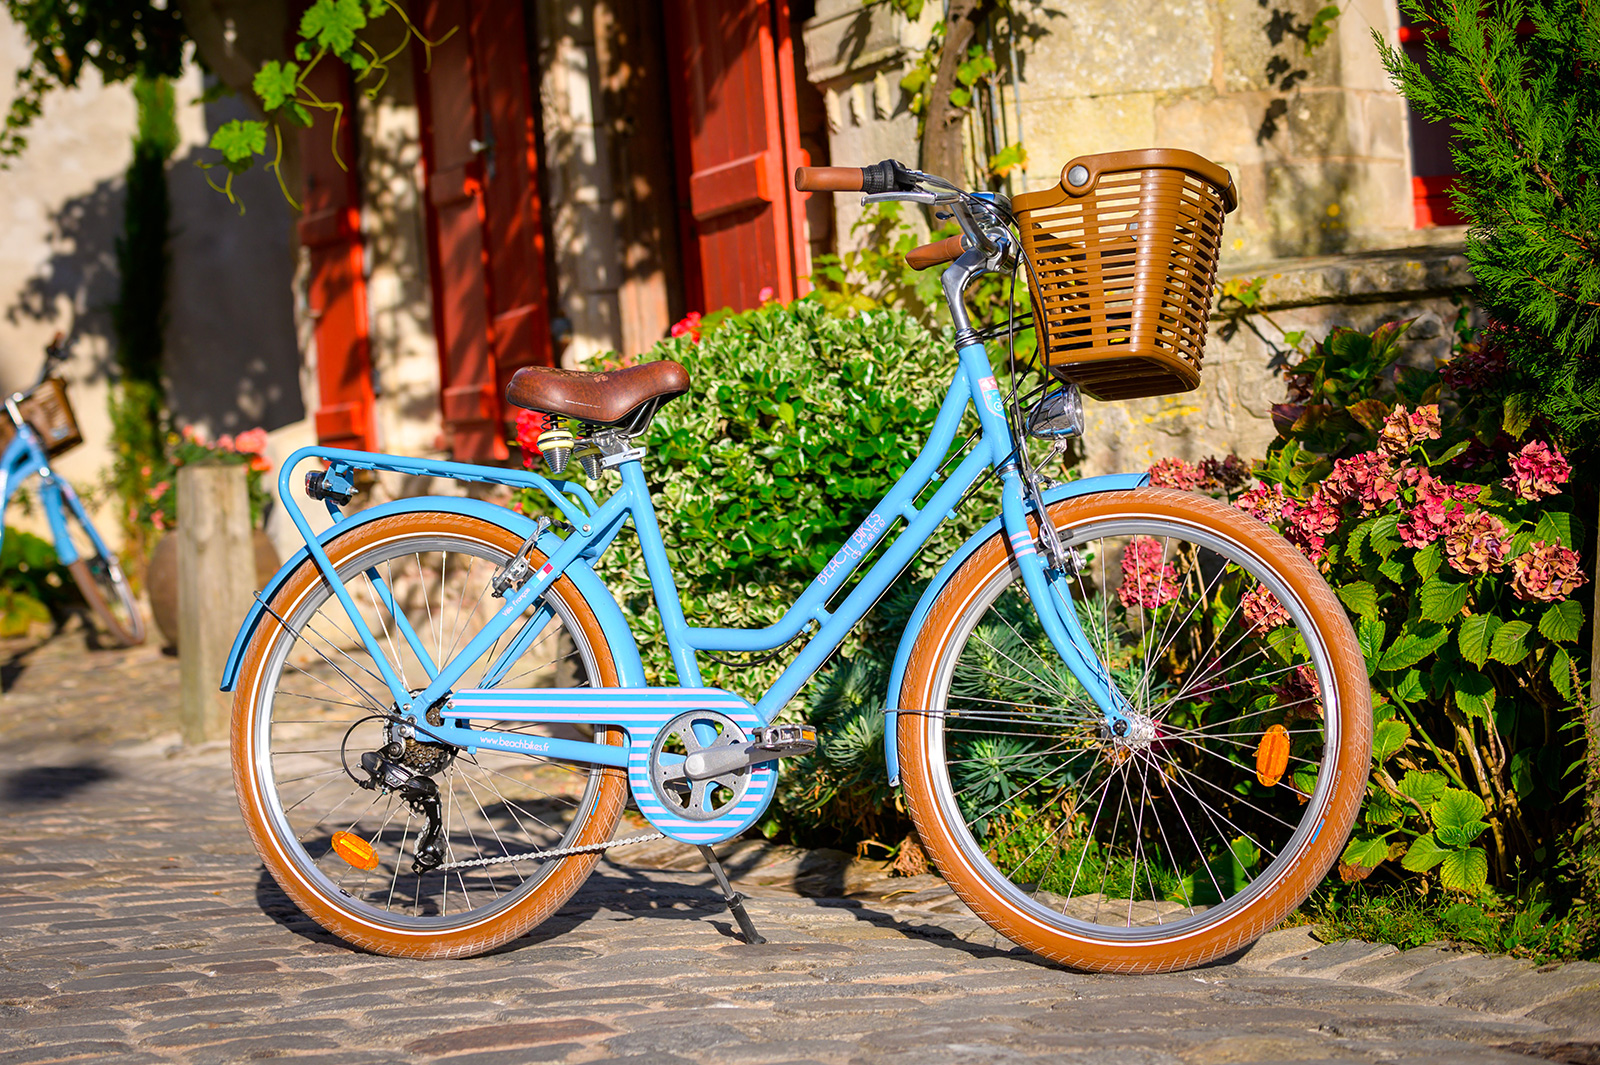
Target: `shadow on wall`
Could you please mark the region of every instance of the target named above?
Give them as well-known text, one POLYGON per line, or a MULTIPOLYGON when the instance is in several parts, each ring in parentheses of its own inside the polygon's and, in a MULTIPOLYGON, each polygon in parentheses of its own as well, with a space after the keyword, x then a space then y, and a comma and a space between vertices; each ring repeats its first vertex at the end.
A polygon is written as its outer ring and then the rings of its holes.
MULTIPOLYGON (((168 168, 172 221, 167 360, 170 404, 180 422, 205 424, 216 434, 258 426, 272 430, 305 418, 292 300, 293 260, 290 210, 273 176, 260 166, 234 179, 235 192, 246 213, 207 185, 205 174, 195 163, 216 153, 193 146, 168 168)), ((251 117, 242 101, 230 97, 205 106, 207 133, 234 118, 251 117)))
MULTIPOLYGON (((122 229, 125 193, 122 178, 100 182, 90 192, 64 202, 55 216, 47 239, 51 256, 19 291, 4 313, 10 323, 34 322, 55 326, 76 345, 73 364, 80 380, 99 380, 108 373, 114 350, 111 311, 119 290, 115 242, 122 229), (86 338, 99 343, 80 344, 86 338)), ((24 362, 30 381, 37 364, 30 359, 24 362)), ((28 381, 11 382, 20 388, 28 381)))
MULTIPOLYGON (((193 147, 168 169, 172 219, 166 365, 172 411, 182 423, 201 423, 220 434, 260 425, 270 430, 305 418, 293 315, 289 210, 273 177, 259 167, 234 182, 246 214, 208 186, 195 160, 208 153, 193 147)), ((116 348, 110 313, 119 293, 116 242, 123 229, 124 181, 121 176, 101 182, 89 193, 66 201, 55 215, 48 241, 52 255, 4 311, 9 322, 31 321, 54 325, 75 341, 91 337, 104 343, 79 346, 80 360, 90 352, 103 352, 94 363, 77 362, 93 380, 110 373, 116 348)), ((243 105, 232 100, 207 107, 208 130, 244 113, 243 105)))

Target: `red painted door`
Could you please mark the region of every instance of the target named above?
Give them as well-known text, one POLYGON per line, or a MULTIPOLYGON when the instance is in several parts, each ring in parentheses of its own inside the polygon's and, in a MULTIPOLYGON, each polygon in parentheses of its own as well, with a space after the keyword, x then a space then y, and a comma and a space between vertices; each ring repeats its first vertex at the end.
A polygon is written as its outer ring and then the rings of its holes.
POLYGON ((680 175, 689 194, 683 217, 688 298, 703 310, 756 307, 765 288, 781 301, 798 297, 809 268, 803 205, 789 180, 795 166, 801 165, 790 13, 787 0, 666 0, 669 64, 674 76, 675 145, 680 175))
POLYGON ((333 114, 319 111, 313 126, 300 135, 304 189, 298 235, 310 258, 308 309, 313 321, 318 398, 313 420, 319 444, 372 451, 378 448, 374 426, 370 342, 354 136, 350 117, 351 88, 347 73, 335 64, 319 64, 308 85, 323 100, 342 102, 345 109, 334 142, 333 114))
POLYGON ((517 367, 552 364, 541 205, 537 187, 538 161, 533 87, 522 5, 501 0, 427 0, 421 11, 422 31, 435 41, 454 28, 455 32, 432 52, 431 64, 419 69, 435 324, 440 349, 442 414, 452 454, 460 460, 506 459, 504 386, 517 367))

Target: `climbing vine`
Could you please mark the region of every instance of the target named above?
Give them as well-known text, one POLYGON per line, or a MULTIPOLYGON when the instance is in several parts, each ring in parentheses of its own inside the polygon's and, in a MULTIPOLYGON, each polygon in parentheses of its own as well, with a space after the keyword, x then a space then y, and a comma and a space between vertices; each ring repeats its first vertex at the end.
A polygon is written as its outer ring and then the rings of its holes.
POLYGON ((258 156, 266 156, 270 134, 274 150, 266 167, 276 175, 285 198, 299 209, 282 174, 285 126, 311 127, 316 111, 333 113, 333 152, 341 167, 348 164, 339 157, 338 140, 344 105, 321 98, 310 86, 311 74, 324 62, 341 62, 350 68, 368 99, 376 97, 389 77, 389 64, 416 39, 427 52, 454 34, 454 27, 435 42, 425 37, 398 3, 386 0, 316 0, 300 19, 292 60, 266 60, 256 73, 251 86, 267 118, 258 120, 233 120, 216 129, 209 146, 221 153, 221 159, 203 164, 213 187, 234 199, 232 184, 235 176, 253 167, 258 156), (360 35, 374 20, 391 11, 404 23, 406 32, 399 45, 385 54, 360 35), (226 174, 222 185, 211 182, 209 171, 220 167, 226 174))

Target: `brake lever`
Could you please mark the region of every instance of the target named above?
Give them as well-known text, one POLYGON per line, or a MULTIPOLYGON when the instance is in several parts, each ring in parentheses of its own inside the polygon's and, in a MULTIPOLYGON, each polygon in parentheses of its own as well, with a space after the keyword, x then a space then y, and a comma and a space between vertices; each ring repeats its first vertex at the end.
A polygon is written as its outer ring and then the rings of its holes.
POLYGON ((912 202, 928 206, 932 206, 947 201, 934 193, 923 191, 892 191, 864 195, 861 202, 863 206, 875 203, 886 202, 912 202))

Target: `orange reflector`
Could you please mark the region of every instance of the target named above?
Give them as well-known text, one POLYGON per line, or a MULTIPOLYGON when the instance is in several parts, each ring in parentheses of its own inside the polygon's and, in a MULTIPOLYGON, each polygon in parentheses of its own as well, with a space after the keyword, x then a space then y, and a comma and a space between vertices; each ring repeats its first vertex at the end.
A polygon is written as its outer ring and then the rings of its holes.
POLYGON ((368 871, 375 869, 379 863, 378 855, 370 843, 363 838, 345 831, 340 831, 333 834, 332 845, 335 853, 353 867, 368 871))
POLYGON ((1281 725, 1273 725, 1265 733, 1258 748, 1257 757, 1257 777, 1261 784, 1268 787, 1275 786, 1281 779, 1287 767, 1291 742, 1287 730, 1281 725))

